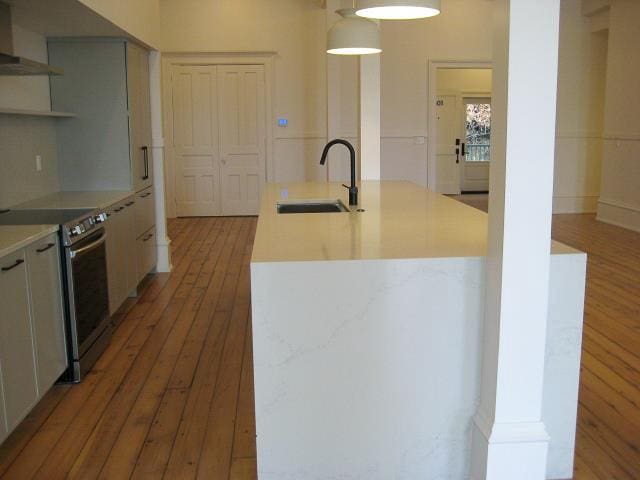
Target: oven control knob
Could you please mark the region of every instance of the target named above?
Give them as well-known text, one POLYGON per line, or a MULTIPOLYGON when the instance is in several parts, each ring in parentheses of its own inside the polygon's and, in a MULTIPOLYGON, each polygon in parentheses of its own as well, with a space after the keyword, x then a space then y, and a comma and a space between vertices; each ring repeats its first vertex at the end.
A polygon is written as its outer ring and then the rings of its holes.
POLYGON ((71 229, 71 236, 75 236, 79 235, 83 233, 81 225, 77 225, 71 229))
POLYGON ((101 213, 97 215, 94 218, 95 223, 102 223, 106 221, 107 220, 107 216, 106 213, 101 213))

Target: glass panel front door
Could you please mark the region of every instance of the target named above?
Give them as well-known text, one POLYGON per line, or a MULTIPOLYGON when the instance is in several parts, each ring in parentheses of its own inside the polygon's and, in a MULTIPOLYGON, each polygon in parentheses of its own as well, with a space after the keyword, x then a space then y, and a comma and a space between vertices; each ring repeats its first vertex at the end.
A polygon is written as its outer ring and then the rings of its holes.
POLYGON ((490 156, 491 120, 491 103, 466 103, 465 135, 466 151, 466 156, 465 161, 470 162, 490 162, 490 156))

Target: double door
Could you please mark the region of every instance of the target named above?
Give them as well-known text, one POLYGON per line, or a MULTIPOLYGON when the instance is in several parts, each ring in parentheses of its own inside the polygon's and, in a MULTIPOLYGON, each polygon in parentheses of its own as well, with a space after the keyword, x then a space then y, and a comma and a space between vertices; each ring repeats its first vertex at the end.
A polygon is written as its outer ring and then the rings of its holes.
POLYGON ((259 209, 260 197, 266 177, 266 124, 264 67, 260 65, 173 65, 171 75, 173 112, 172 121, 176 203, 178 216, 207 216, 256 215, 259 209))

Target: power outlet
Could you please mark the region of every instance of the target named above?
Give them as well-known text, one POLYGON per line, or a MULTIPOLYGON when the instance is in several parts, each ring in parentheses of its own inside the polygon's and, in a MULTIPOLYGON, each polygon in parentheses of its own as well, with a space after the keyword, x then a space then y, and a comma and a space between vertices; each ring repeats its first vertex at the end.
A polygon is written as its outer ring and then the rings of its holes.
POLYGON ((35 158, 36 162, 36 171, 42 171, 42 157, 39 155, 38 154, 35 158))

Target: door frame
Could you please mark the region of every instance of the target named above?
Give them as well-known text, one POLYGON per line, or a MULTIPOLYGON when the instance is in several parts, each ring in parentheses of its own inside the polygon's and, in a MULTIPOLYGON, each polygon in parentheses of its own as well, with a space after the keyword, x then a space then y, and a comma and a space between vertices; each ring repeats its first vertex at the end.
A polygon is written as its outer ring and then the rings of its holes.
POLYGON ((208 65, 212 66, 225 65, 263 65, 265 75, 265 133, 266 137, 265 154, 265 176, 266 182, 273 182, 275 177, 273 128, 274 80, 274 59, 278 52, 168 52, 162 54, 162 89, 163 111, 163 133, 165 141, 165 154, 166 196, 167 218, 175 218, 177 209, 175 181, 176 177, 175 172, 176 167, 173 140, 173 110, 171 72, 173 66, 187 66, 208 65))
POLYGON ((428 106, 427 110, 428 114, 428 163, 427 168, 428 172, 427 187, 434 192, 437 184, 436 153, 436 110, 435 105, 438 92, 437 79, 437 72, 439 68, 458 69, 493 69, 493 63, 488 60, 484 61, 480 60, 442 60, 428 59, 428 106))

